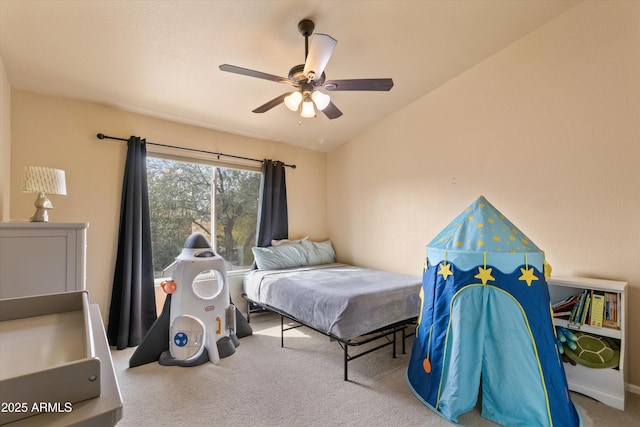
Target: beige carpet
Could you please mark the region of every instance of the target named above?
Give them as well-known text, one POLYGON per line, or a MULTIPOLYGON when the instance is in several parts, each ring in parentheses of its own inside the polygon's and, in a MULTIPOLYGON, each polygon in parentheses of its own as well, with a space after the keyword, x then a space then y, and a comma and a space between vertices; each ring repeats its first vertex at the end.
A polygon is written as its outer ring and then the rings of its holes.
MULTIPOLYGON (((111 351, 124 403, 124 416, 117 426, 377 426, 452 426, 418 401, 406 384, 405 370, 409 360, 410 342, 406 353, 392 359, 390 346, 349 363, 349 382, 343 382, 342 349, 322 335, 303 327, 285 334, 285 348, 280 348, 279 317, 269 314, 252 316, 253 336, 242 338, 235 354, 221 360, 219 365, 207 364, 188 368, 162 366, 155 362, 130 369, 127 364, 134 350, 111 351)), ((623 412, 609 407, 591 399, 574 393, 572 398, 582 415, 585 426, 640 426, 640 396, 627 392, 627 410, 623 412)), ((477 408, 459 418, 460 424, 470 426, 496 426, 484 419, 477 408)))

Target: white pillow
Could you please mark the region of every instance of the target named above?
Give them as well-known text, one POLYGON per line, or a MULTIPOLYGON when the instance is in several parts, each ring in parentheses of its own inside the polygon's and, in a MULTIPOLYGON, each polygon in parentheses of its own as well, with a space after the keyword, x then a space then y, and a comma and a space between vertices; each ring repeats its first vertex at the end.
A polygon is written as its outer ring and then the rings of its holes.
POLYGON ((281 240, 272 240, 271 243, 272 246, 280 246, 286 244, 295 243, 299 243, 304 240, 308 239, 308 236, 305 236, 304 238, 296 240, 283 239, 281 240))

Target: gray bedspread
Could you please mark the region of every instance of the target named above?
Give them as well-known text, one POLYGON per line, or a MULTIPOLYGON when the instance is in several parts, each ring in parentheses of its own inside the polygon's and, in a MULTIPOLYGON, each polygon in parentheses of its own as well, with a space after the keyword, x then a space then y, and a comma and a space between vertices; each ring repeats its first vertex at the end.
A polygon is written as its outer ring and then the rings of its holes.
POLYGON ((253 270, 245 277, 244 284, 245 293, 250 300, 266 305, 288 314, 305 324, 325 333, 347 340, 360 336, 391 324, 418 316, 420 304, 419 294, 421 286, 421 277, 387 272, 339 264, 322 265, 281 270, 253 270))

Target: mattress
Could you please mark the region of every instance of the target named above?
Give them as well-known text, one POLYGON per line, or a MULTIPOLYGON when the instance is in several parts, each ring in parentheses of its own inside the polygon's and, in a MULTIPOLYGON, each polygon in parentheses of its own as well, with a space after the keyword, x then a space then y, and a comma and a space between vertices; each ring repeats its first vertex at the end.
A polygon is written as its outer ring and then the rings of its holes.
POLYGON ((421 278, 417 276, 386 272, 336 263, 279 270, 253 270, 244 277, 244 290, 248 299, 286 314, 304 324, 329 335, 345 340, 349 340, 392 324, 417 317, 419 313, 421 278))

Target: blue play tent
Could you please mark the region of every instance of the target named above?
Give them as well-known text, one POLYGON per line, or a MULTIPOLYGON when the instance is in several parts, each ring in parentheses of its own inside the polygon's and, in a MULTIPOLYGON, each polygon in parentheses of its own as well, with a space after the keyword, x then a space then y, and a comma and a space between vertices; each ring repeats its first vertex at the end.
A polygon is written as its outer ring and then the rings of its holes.
POLYGON ((422 304, 407 375, 407 383, 416 396, 426 405, 449 421, 457 423, 457 417, 473 409, 482 390, 482 416, 496 423, 507 426, 581 426, 581 419, 571 400, 555 334, 545 273, 548 266, 541 250, 493 206, 484 197, 480 197, 451 222, 428 246, 423 272, 422 304))

